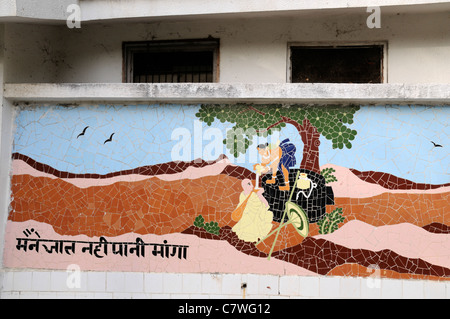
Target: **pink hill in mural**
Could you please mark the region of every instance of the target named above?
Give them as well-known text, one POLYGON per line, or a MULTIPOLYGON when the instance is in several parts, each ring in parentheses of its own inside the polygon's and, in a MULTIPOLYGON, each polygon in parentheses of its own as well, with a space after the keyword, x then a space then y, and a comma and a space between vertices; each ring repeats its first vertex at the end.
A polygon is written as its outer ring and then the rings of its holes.
POLYGON ((189 168, 202 168, 221 161, 227 159, 226 156, 222 155, 215 161, 206 161, 199 159, 190 162, 176 161, 166 163, 144 166, 132 169, 104 174, 87 173, 79 174, 62 171, 56 169, 46 164, 40 163, 25 155, 18 153, 12 153, 12 160, 18 159, 23 161, 36 170, 40 172, 44 172, 46 173, 62 179, 68 178, 107 179, 116 176, 138 174, 136 175, 154 176, 168 174, 173 174, 182 172, 189 168))
POLYGON ((438 185, 434 184, 415 183, 405 179, 397 177, 391 174, 376 172, 363 172, 331 164, 326 164, 320 168, 332 168, 336 171, 332 174, 336 175, 337 181, 329 184, 333 187, 335 197, 345 197, 358 198, 371 197, 386 193, 421 194, 434 194, 446 192, 450 192, 450 183, 438 185))
POLYGON ((343 225, 340 229, 330 234, 313 236, 317 239, 324 239, 346 247, 352 249, 364 249, 374 251, 379 251, 388 249, 407 258, 419 258, 432 264, 439 265, 446 268, 450 268, 450 255, 442 253, 450 250, 450 236, 439 233, 432 233, 423 228, 407 223, 396 224, 376 227, 357 220, 353 220, 343 225))

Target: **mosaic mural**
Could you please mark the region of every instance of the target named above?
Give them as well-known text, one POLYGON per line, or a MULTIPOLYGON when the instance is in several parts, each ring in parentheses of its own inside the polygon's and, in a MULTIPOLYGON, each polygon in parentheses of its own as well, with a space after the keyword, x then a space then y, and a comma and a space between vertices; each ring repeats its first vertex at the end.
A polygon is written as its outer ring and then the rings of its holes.
POLYGON ((74 106, 42 105, 20 107, 17 112, 11 171, 11 201, 5 240, 4 261, 6 267, 60 269, 75 265, 84 270, 171 272, 204 272, 347 276, 373 276, 399 278, 446 280, 450 279, 450 217, 449 136, 450 108, 446 106, 368 106, 360 105, 220 104, 167 105, 90 105, 74 106))

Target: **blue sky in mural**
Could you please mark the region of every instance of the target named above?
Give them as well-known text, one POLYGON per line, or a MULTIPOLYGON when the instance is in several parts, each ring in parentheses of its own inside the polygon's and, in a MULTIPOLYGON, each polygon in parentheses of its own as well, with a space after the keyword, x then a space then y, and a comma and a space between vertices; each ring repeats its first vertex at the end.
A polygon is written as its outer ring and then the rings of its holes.
MULTIPOLYGON (((71 107, 45 106, 21 110, 17 115, 13 151, 27 155, 38 161, 49 165, 59 170, 77 173, 105 173, 176 160, 192 160, 198 158, 212 161, 227 150, 222 142, 227 130, 232 124, 215 121, 212 128, 198 121, 195 115, 199 106, 163 105, 136 105, 120 106, 100 105, 71 107), (103 143, 114 132, 112 143, 103 143), (77 137, 86 126, 89 126, 84 136, 77 137)), ((320 166, 329 163, 360 170, 369 170, 387 172, 418 182, 435 183, 446 183, 450 181, 449 140, 450 107, 402 106, 371 106, 369 112, 364 106, 355 114, 354 122, 350 127, 358 132, 351 149, 334 150, 330 141, 321 136, 320 157, 320 166), (444 145, 442 148, 434 148, 431 141, 444 145)), ((268 139, 269 143, 288 138, 297 146, 297 164, 301 161, 303 144, 295 128, 288 125, 279 134, 268 139)), ((263 138, 257 138, 246 155, 236 160, 227 154, 230 159, 236 164, 250 169, 259 159, 255 150, 257 144, 267 141, 263 138)))

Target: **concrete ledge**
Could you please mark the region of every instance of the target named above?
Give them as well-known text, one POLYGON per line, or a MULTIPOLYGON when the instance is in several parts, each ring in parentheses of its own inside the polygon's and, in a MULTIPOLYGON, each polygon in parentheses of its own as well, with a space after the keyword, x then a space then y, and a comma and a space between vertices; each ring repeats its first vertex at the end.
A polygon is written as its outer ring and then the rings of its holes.
POLYGON ((206 83, 194 84, 190 83, 176 84, 136 84, 74 83, 60 84, 40 83, 34 84, 4 84, 4 97, 13 102, 56 102, 60 103, 95 102, 154 102, 185 103, 218 102, 289 103, 336 103, 383 104, 418 104, 437 105, 450 104, 450 84, 297 84, 238 84, 206 83))
POLYGON ((12 21, 16 22, 21 21, 29 21, 50 20, 65 22, 70 15, 67 11, 68 6, 72 4, 79 4, 77 0, 41 0, 37 1, 31 0, 0 0, 0 21, 12 21))
POLYGON ((439 0, 385 0, 381 1, 365 0, 320 0, 316 1, 302 0, 293 1, 287 0, 265 1, 262 4, 260 0, 233 1, 214 1, 190 0, 184 1, 181 6, 179 0, 153 0, 150 5, 147 0, 135 0, 123 2, 115 2, 100 0, 96 0, 84 1, 79 1, 83 14, 83 21, 93 21, 126 18, 136 18, 151 17, 155 18, 170 17, 183 17, 194 16, 198 17, 205 16, 236 14, 247 17, 256 14, 270 16, 292 12, 309 12, 312 10, 361 9, 362 14, 368 6, 383 6, 383 13, 392 12, 391 10, 436 10, 442 10, 449 7, 447 1, 439 0))
POLYGON ((215 18, 219 16, 231 16, 246 17, 261 16, 268 17, 276 15, 309 14, 314 10, 315 14, 321 11, 350 10, 362 14, 366 14, 366 8, 372 6, 383 6, 383 14, 394 14, 401 12, 421 13, 426 12, 442 12, 450 9, 450 3, 445 0, 320 0, 313 1, 307 0, 279 0, 265 1, 257 0, 235 1, 218 1, 186 0, 182 2, 178 0, 130 0, 126 1, 96 0, 59 0, 57 4, 52 0, 1 0, 0 5, 0 21, 31 21, 41 23, 65 23, 69 15, 66 8, 71 4, 76 4, 81 7, 81 22, 92 22, 123 19, 184 19, 215 18))

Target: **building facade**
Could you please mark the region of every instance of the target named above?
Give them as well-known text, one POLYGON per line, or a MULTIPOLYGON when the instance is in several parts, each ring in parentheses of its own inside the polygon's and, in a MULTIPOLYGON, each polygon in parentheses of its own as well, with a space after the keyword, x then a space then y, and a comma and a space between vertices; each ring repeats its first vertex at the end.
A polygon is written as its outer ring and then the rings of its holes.
POLYGON ((450 2, 442 1, 296 1, 246 1, 242 2, 162 1, 47 1, 11 0, 0 3, 1 185, 0 200, 1 298, 59 297, 146 298, 448 298, 450 269, 449 164, 450 74, 450 2))

